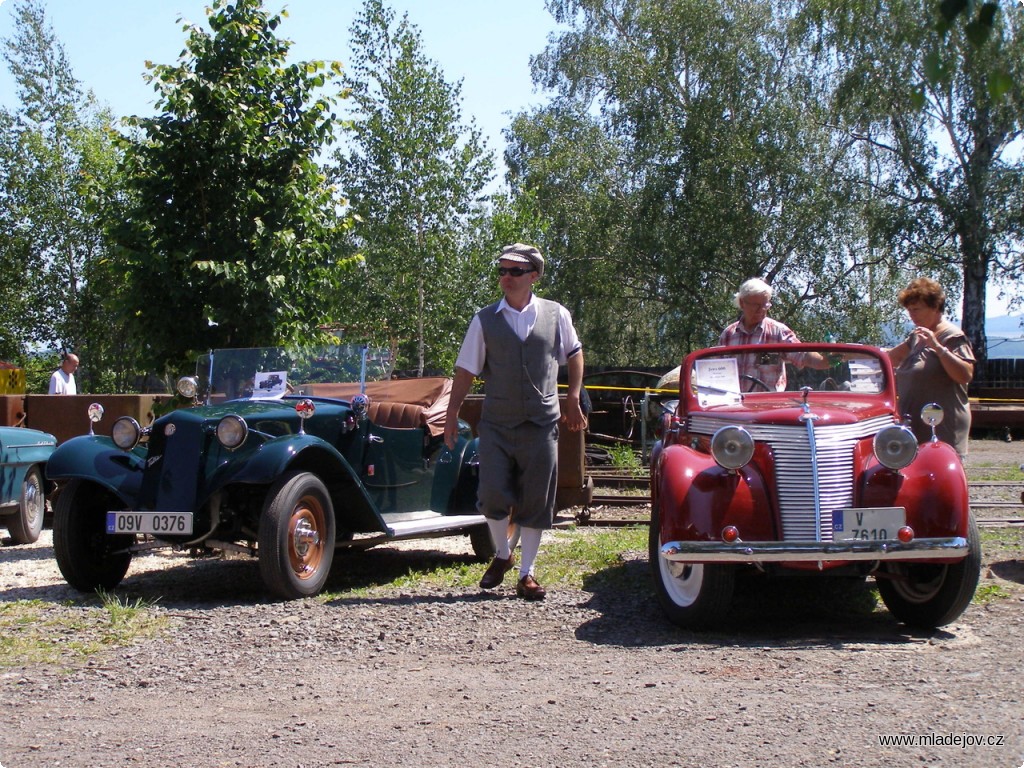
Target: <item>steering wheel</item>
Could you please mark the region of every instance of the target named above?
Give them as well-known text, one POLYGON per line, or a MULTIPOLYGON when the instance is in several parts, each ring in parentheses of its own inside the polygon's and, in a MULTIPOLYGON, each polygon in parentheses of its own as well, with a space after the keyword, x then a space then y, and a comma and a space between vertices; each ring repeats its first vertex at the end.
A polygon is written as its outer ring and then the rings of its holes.
POLYGON ((627 395, 622 399, 623 413, 623 433, 626 439, 632 439, 639 419, 637 408, 632 396, 627 395))
MULTIPOLYGON (((772 391, 770 387, 764 382, 758 378, 751 375, 744 374, 740 376, 740 380, 746 380, 751 382, 755 385, 761 387, 763 391, 768 392, 772 391)), ((750 391, 754 391, 752 388, 750 391)))
POLYGON ((831 377, 826 377, 820 384, 819 389, 823 391, 835 391, 839 389, 839 386, 835 379, 831 377))

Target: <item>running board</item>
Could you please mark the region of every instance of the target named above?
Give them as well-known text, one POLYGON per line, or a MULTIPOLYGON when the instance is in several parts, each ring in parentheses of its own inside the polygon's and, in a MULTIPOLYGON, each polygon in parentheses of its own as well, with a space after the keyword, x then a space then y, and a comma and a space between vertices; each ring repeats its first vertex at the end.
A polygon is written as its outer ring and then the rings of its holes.
POLYGON ((436 515, 429 518, 390 522, 387 533, 336 542, 338 548, 369 548, 388 541, 422 538, 433 538, 461 534, 468 534, 470 528, 479 525, 486 525, 486 518, 481 515, 454 515, 440 516, 436 515))

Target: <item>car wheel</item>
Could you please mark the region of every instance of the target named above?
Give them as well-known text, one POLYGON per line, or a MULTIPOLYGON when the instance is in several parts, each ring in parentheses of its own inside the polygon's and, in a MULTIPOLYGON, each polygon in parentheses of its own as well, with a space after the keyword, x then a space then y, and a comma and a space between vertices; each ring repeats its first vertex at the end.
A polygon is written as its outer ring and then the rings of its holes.
POLYGON ((649 561, 658 601, 669 620, 681 628, 698 629, 709 627, 722 619, 729 609, 733 594, 735 578, 735 568, 729 565, 689 564, 666 560, 660 553, 660 516, 656 509, 652 515, 649 537, 649 561))
POLYGON ((471 545, 476 559, 480 562, 488 562, 496 555, 496 549, 493 542, 488 525, 484 524, 470 528, 469 534, 471 545))
POLYGON ((79 479, 70 481, 62 490, 55 504, 53 526, 53 543, 56 562, 67 583, 75 589, 85 592, 114 588, 122 581, 130 565, 132 554, 126 550, 136 541, 134 535, 106 534, 106 512, 121 507, 121 502, 102 487, 79 479))
POLYGON ((981 550, 976 522, 972 513, 969 518, 968 535, 969 546, 967 557, 955 564, 908 563, 887 563, 885 576, 877 579, 878 592, 886 606, 896 619, 910 626, 927 629, 943 626, 957 619, 966 609, 974 595, 980 576, 981 550))
POLYGON ((18 511, 8 522, 9 531, 12 539, 16 544, 31 544, 38 540, 42 529, 45 510, 45 496, 42 475, 38 467, 32 466, 28 470, 22 484, 18 511))
POLYGON ((267 495, 260 523, 258 558, 261 575, 268 588, 277 595, 286 599, 294 599, 317 594, 323 587, 328 577, 335 549, 335 516, 329 493, 321 480, 311 473, 299 472, 283 476, 271 488, 267 495))

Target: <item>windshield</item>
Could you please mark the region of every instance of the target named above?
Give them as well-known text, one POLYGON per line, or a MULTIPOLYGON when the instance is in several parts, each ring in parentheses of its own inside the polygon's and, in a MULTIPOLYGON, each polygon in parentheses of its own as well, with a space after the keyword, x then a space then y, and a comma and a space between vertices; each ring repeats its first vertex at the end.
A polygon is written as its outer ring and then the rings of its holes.
POLYGON ((761 345, 741 348, 719 347, 711 354, 703 354, 693 360, 689 378, 691 388, 701 405, 720 405, 740 402, 747 394, 788 391, 793 392, 808 388, 815 391, 834 391, 864 394, 878 394, 886 390, 886 366, 875 348, 802 344, 798 345, 761 345))
POLYGON ((388 380, 391 376, 394 360, 389 350, 371 349, 358 344, 298 348, 275 347, 215 350, 198 358, 196 374, 201 391, 219 400, 249 397, 260 398, 282 397, 305 383, 350 383, 388 380))

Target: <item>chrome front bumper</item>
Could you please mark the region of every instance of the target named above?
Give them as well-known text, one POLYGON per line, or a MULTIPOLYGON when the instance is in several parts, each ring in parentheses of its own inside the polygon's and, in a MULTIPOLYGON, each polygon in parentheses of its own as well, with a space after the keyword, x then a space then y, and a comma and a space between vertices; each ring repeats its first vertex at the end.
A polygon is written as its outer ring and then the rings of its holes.
POLYGON ((929 559, 944 558, 965 558, 968 552, 968 540, 962 537, 922 538, 906 544, 898 541, 842 541, 838 542, 798 541, 739 542, 735 543, 683 541, 668 542, 661 547, 661 556, 670 561, 694 563, 717 563, 855 561, 929 559))

